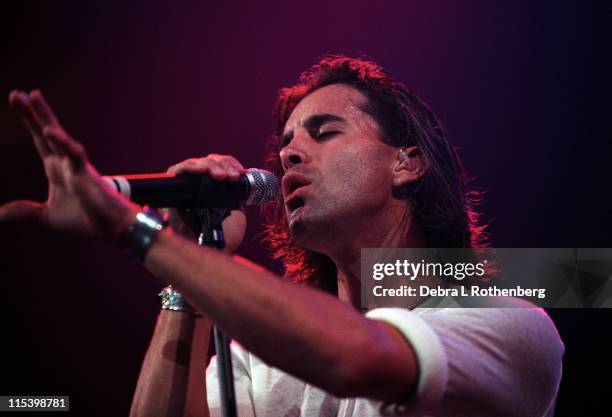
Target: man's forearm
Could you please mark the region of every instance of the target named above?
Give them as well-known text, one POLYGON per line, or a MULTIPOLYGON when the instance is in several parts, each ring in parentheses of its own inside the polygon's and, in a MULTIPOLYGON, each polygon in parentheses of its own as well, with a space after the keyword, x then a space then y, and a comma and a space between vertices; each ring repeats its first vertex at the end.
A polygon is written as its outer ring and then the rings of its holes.
MULTIPOLYGON (((372 376, 376 378, 380 363, 397 358, 388 355, 391 341, 385 328, 366 319, 352 307, 321 291, 289 283, 266 271, 237 262, 229 256, 207 248, 201 248, 171 233, 162 233, 151 247, 144 264, 163 281, 173 285, 188 299, 191 304, 207 316, 224 331, 266 362, 330 392, 344 395, 343 388, 354 381, 356 372, 363 376, 361 364, 364 360, 377 366, 372 376)), ((381 393, 393 392, 394 375, 393 370, 383 378, 391 387, 380 386, 381 393)), ((373 385, 382 385, 376 380, 372 380, 373 385)))
MULTIPOLYGON (((139 377, 131 408, 130 417, 136 417, 173 416, 180 417, 184 415, 185 406, 189 376, 191 349, 194 332, 195 318, 191 314, 166 310, 162 310, 158 318, 151 343, 145 357, 139 377)), ((202 392, 202 407, 207 414, 204 392, 202 392)), ((199 353, 205 357, 206 350, 199 353)), ((203 332, 207 340, 208 332, 203 332)), ((206 329, 210 329, 209 322, 206 329)))

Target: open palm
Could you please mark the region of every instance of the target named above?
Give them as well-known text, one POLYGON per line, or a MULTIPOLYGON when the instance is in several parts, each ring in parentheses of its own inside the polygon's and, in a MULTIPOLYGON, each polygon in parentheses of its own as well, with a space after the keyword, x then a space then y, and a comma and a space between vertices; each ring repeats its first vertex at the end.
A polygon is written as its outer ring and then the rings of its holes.
POLYGON ((55 230, 117 241, 133 220, 138 207, 125 199, 108 187, 94 168, 89 162, 83 145, 69 136, 63 128, 40 92, 36 90, 29 94, 13 90, 9 97, 9 104, 18 111, 24 123, 30 132, 43 163, 49 185, 48 198, 44 204, 31 201, 13 201, 0 207, 0 221, 8 221, 21 218, 32 218, 55 230))

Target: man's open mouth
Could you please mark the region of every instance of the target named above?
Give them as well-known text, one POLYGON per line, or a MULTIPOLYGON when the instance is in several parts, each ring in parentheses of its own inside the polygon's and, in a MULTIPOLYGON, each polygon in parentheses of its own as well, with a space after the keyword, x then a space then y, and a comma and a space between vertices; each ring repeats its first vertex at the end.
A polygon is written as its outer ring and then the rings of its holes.
POLYGON ((301 188, 310 184, 310 180, 304 175, 297 173, 288 173, 283 177, 282 182, 283 195, 285 196, 285 204, 290 213, 303 206, 305 201, 301 188))
POLYGON ((286 201, 286 207, 288 208, 289 212, 293 212, 304 205, 304 199, 300 197, 296 196, 286 201))

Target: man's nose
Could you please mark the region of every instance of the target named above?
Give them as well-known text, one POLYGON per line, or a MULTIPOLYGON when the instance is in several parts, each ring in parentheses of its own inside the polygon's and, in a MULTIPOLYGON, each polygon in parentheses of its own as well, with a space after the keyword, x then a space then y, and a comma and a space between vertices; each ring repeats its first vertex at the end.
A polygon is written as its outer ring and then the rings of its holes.
POLYGON ((282 167, 285 172, 289 169, 296 165, 308 162, 308 155, 304 147, 299 145, 299 140, 296 141, 297 138, 294 138, 289 145, 285 146, 280 152, 280 156, 282 167))

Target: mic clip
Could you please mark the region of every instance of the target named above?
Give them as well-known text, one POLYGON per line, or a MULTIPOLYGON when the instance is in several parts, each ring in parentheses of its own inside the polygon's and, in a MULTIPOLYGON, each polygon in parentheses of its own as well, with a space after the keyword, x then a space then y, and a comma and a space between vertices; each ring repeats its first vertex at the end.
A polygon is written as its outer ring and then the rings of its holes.
POLYGON ((211 209, 195 209, 194 212, 200 225, 200 233, 198 237, 198 244, 201 246, 205 245, 211 247, 221 250, 225 247, 225 239, 222 226, 222 222, 230 213, 230 208, 213 208, 211 209))

